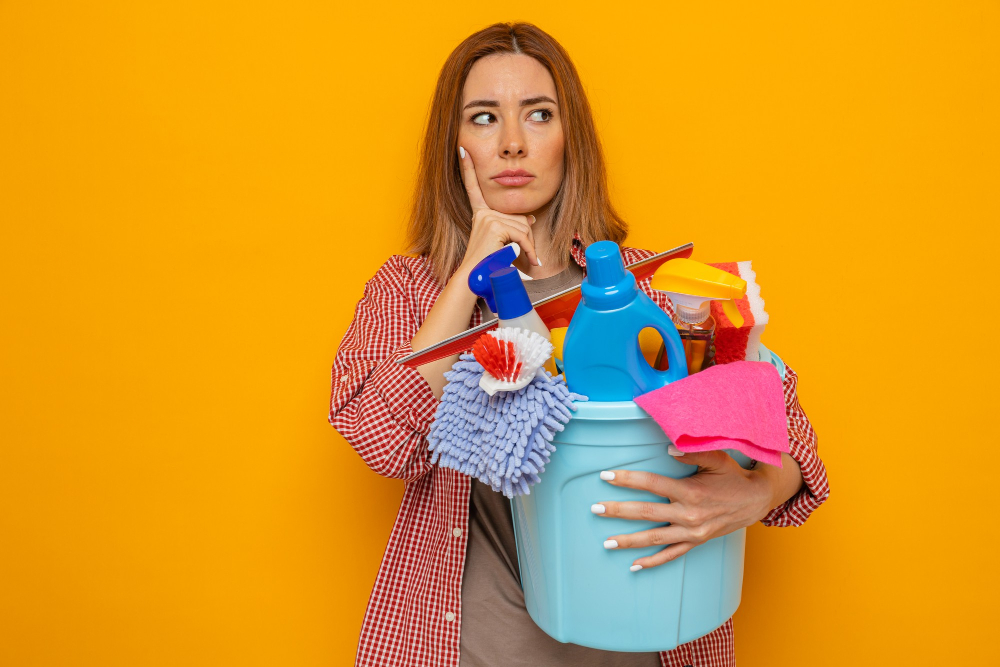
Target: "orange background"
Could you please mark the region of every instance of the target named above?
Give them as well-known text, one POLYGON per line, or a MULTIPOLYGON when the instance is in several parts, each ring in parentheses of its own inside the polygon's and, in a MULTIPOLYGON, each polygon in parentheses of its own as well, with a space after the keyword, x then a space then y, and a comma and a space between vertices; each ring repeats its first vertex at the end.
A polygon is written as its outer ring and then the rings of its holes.
POLYGON ((364 282, 399 245, 435 75, 449 52, 466 35, 496 20, 532 20, 560 40, 575 59, 595 110, 617 203, 634 226, 631 244, 661 250, 691 240, 701 261, 753 260, 771 318, 763 340, 801 374, 800 397, 817 429, 834 490, 831 499, 802 529, 750 529, 743 603, 735 619, 739 665, 982 664, 996 655, 995 423, 996 229, 1000 216, 1000 6, 995 2, 683 3, 611 12, 606 4, 562 6, 448 2, 428 6, 333 2, 35 2, 0 2, 0 356, 0 664, 11 665, 347 665, 352 662, 362 615, 403 487, 373 474, 326 422, 330 365, 364 282))

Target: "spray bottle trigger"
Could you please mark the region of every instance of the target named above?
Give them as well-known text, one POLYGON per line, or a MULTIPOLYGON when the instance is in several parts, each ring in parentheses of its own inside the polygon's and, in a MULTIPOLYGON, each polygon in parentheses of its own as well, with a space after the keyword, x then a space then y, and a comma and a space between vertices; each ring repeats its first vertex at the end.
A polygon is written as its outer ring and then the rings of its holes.
POLYGON ((737 306, 733 300, 725 300, 722 304, 723 311, 737 329, 738 328, 742 327, 744 323, 744 319, 737 306))

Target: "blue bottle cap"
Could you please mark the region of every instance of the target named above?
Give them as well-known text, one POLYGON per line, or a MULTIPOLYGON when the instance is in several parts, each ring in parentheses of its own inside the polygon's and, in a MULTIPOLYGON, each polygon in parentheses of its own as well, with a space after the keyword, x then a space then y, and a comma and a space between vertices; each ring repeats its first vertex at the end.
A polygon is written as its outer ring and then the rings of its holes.
POLYGON ((623 258, 618 245, 611 241, 599 241, 588 246, 585 251, 586 263, 586 278, 581 287, 582 297, 587 306, 597 310, 613 310, 624 306, 634 300, 638 292, 636 281, 632 273, 625 270, 623 258))
POLYGON ((585 252, 588 283, 597 287, 606 288, 618 284, 625 276, 625 270, 622 256, 618 245, 611 241, 599 241, 588 246, 585 252))
POLYGON ((491 273, 490 278, 497 310, 498 318, 502 320, 509 320, 526 314, 532 310, 531 302, 529 297, 516 268, 510 266, 491 273))

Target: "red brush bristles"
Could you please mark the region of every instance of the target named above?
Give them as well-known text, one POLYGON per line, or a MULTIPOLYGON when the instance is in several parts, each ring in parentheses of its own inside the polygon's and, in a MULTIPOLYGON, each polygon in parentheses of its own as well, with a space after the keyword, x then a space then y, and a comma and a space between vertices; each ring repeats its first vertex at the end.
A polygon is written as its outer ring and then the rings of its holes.
POLYGON ((488 333, 482 335, 473 345, 473 354, 477 362, 481 364, 488 373, 499 381, 513 382, 517 380, 521 369, 521 363, 518 359, 516 349, 513 343, 509 341, 499 341, 493 336, 488 333))

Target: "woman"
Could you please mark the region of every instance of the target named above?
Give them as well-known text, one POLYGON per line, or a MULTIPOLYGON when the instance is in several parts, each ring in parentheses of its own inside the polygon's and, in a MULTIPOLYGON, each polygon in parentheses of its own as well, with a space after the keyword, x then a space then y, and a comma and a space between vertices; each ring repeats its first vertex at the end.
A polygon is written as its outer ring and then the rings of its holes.
MULTIPOLYGON (((530 24, 496 24, 469 37, 453 51, 440 73, 428 125, 409 232, 414 257, 392 256, 369 282, 334 361, 330 421, 377 474, 405 480, 405 491, 364 619, 357 656, 358 665, 566 665, 583 666, 732 665, 732 620, 707 636, 664 653, 613 653, 560 643, 543 633, 528 617, 521 592, 509 502, 487 486, 449 469, 431 466, 425 438, 454 357, 413 369, 396 364, 398 359, 478 324, 491 315, 467 288, 468 273, 483 257, 514 241, 524 250, 514 265, 533 280, 525 281, 533 300, 582 281, 585 245, 601 239, 623 242, 628 228, 609 202, 602 156, 586 96, 568 55, 550 36, 530 24)), ((696 545, 761 520, 768 525, 799 525, 828 495, 825 471, 817 456, 815 435, 795 396, 796 374, 788 369, 785 382, 792 456, 785 455, 783 469, 767 466, 745 472, 723 453, 688 454, 684 461, 699 464, 699 472, 684 482, 617 470, 611 484, 647 489, 675 501, 644 508, 639 503, 603 503, 603 515, 668 522, 672 525, 629 535, 608 535, 622 548, 670 544, 652 556, 636 559, 634 565, 654 567, 680 555, 696 545)), ((648 279, 640 285, 669 314, 673 307, 664 294, 651 291, 648 279)), ((650 255, 649 251, 623 248, 627 264, 650 255)))

